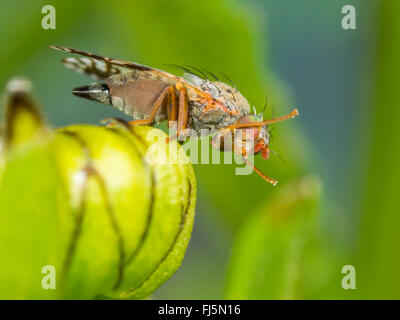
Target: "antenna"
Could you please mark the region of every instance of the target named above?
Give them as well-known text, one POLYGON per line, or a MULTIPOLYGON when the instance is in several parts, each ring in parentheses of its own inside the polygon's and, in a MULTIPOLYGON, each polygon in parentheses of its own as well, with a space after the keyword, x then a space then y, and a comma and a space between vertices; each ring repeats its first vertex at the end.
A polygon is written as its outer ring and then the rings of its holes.
POLYGON ((271 124, 274 123, 284 121, 288 119, 292 118, 298 115, 299 115, 298 109, 297 108, 293 110, 293 111, 286 115, 268 120, 259 122, 245 123, 236 123, 228 127, 230 129, 248 128, 251 127, 258 127, 271 124))

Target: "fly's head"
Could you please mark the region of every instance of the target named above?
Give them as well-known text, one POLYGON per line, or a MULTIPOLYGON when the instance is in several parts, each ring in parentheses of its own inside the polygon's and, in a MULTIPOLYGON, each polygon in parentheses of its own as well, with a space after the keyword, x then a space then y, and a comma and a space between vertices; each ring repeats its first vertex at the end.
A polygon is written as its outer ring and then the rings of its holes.
MULTIPOLYGON (((244 127, 240 129, 233 130, 229 127, 222 130, 216 135, 213 138, 212 143, 213 147, 223 151, 228 151, 232 150, 236 153, 241 154, 246 159, 250 155, 255 155, 261 153, 264 159, 268 159, 269 155, 269 146, 270 140, 269 127, 265 124, 260 126, 248 127, 244 127)), ((239 118, 234 125, 239 125, 244 126, 251 125, 255 125, 263 121, 262 116, 255 114, 246 114, 239 118)))
MULTIPOLYGON (((238 130, 234 137, 235 150, 241 150, 242 155, 245 159, 250 154, 256 155, 260 153, 265 160, 268 159, 270 150, 269 148, 270 138, 269 127, 266 125, 245 128, 238 130)), ((235 123, 244 125, 247 124, 257 124, 263 121, 262 115, 248 114, 249 115, 244 115, 235 123)))
POLYGON ((212 146, 222 151, 234 150, 234 152, 242 155, 246 163, 254 169, 262 178, 273 185, 277 185, 277 180, 269 177, 264 174, 248 159, 250 155, 254 155, 260 153, 264 159, 268 159, 270 151, 269 145, 270 141, 270 135, 269 124, 287 120, 296 116, 299 114, 297 109, 295 109, 287 115, 267 120, 263 120, 262 115, 252 114, 246 114, 242 116, 233 124, 219 131, 212 139, 212 146))

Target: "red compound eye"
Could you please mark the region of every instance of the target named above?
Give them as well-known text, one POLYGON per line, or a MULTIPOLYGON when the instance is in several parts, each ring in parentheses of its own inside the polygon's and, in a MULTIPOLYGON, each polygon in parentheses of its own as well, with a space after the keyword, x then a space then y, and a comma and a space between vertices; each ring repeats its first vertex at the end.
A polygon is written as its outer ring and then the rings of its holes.
POLYGON ((262 154, 263 159, 267 160, 269 158, 269 154, 270 150, 268 146, 265 146, 262 150, 261 154, 262 154))
MULTIPOLYGON (((257 115, 244 115, 236 122, 238 123, 245 124, 250 123, 254 123, 262 121, 257 115)), ((261 131, 261 127, 253 127, 251 128, 245 129, 246 131, 246 138, 251 138, 252 135, 254 139, 258 137, 261 131)))

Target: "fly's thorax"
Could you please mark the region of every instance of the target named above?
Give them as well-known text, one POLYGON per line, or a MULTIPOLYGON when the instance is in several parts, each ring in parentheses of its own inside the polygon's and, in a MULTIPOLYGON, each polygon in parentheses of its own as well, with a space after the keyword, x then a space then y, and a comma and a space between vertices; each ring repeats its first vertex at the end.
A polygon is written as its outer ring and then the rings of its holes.
POLYGON ((190 108, 189 115, 189 120, 191 127, 197 131, 204 129, 210 129, 210 130, 223 128, 233 124, 242 116, 250 112, 250 106, 246 98, 243 97, 238 90, 220 81, 211 81, 207 79, 203 79, 192 74, 185 74, 184 77, 189 83, 197 87, 197 89, 205 94, 200 97, 196 92, 191 95, 191 91, 189 88, 188 91, 190 108), (223 107, 219 109, 218 105, 223 107))
POLYGON ((223 82, 219 81, 211 81, 207 79, 203 79, 193 74, 185 73, 183 77, 185 79, 190 83, 198 87, 202 91, 209 94, 216 101, 217 101, 226 107, 227 109, 237 113, 236 119, 240 118, 242 115, 250 113, 250 105, 245 97, 235 88, 223 82))
POLYGON ((234 114, 230 114, 223 110, 218 108, 212 108, 207 111, 205 111, 207 107, 207 103, 201 103, 197 101, 189 101, 189 126, 198 132, 202 129, 206 129, 211 130, 224 128, 229 126, 235 123, 238 119, 238 115, 234 114))
POLYGON ((211 82, 212 84, 210 88, 210 93, 214 99, 223 104, 225 107, 233 112, 237 111, 237 118, 250 112, 250 105, 246 98, 236 89, 225 83, 218 81, 214 81, 216 82, 211 82))

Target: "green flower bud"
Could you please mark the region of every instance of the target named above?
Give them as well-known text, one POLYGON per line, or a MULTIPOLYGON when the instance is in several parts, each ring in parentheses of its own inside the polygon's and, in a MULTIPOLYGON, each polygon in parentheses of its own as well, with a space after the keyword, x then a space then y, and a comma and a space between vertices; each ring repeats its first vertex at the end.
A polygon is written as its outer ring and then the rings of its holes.
POLYGON ((190 236, 193 224, 196 189, 196 183, 192 167, 183 149, 175 142, 166 143, 167 136, 161 130, 142 126, 132 126, 120 120, 115 120, 112 127, 85 125, 74 125, 52 130, 45 126, 37 111, 26 81, 11 80, 6 100, 6 120, 0 155, 0 253, 5 264, 5 272, 0 275, 0 291, 4 298, 64 298, 77 299, 106 298, 144 298, 153 292, 177 270, 183 258, 190 236), (47 264, 56 267, 56 290, 46 290, 42 288, 43 275, 40 270, 47 264), (166 150, 166 159, 173 156, 179 160, 174 162, 159 161, 157 153, 150 150, 166 150), (8 248, 6 243, 12 243, 14 250, 8 248), (1 288, 11 284, 12 288, 1 288))

